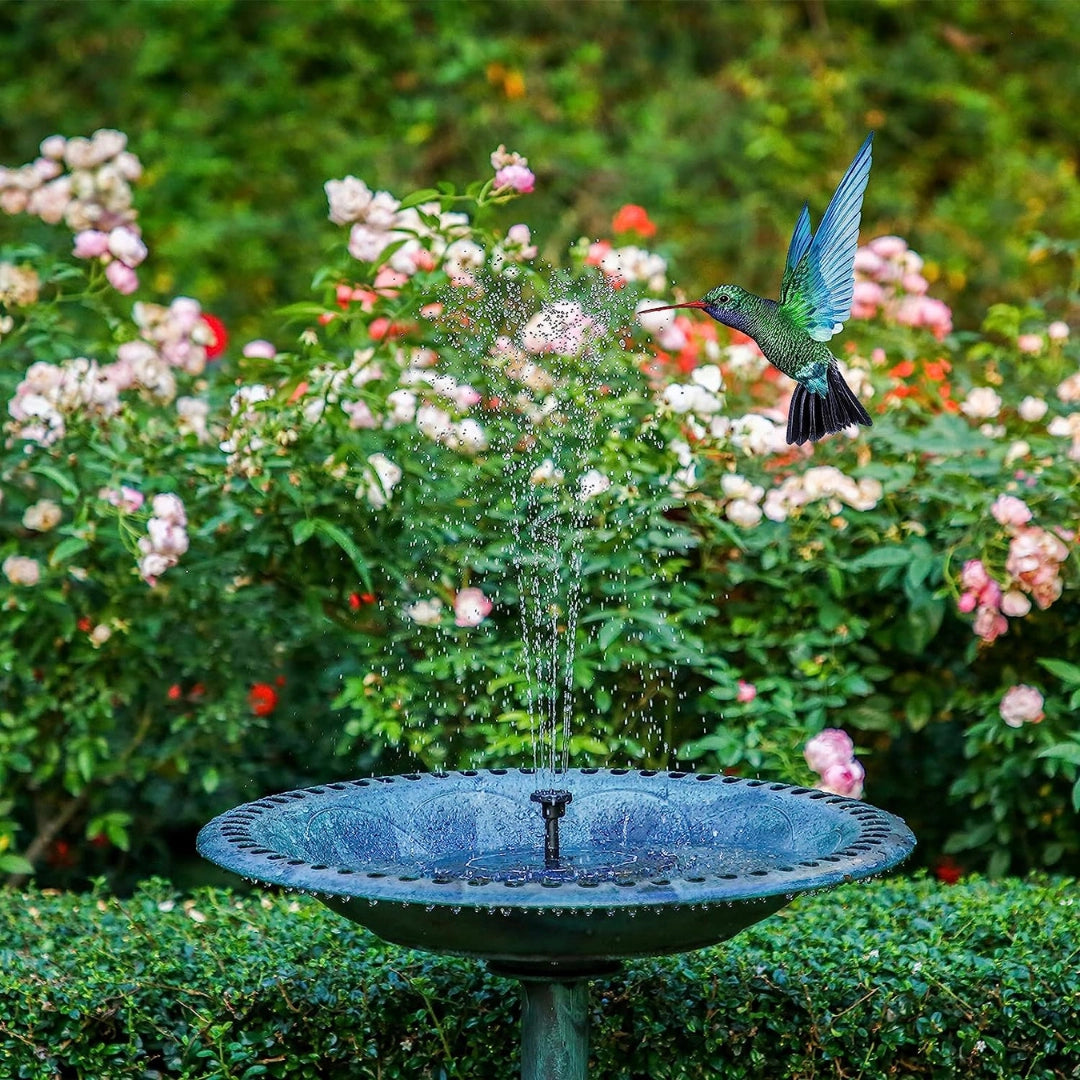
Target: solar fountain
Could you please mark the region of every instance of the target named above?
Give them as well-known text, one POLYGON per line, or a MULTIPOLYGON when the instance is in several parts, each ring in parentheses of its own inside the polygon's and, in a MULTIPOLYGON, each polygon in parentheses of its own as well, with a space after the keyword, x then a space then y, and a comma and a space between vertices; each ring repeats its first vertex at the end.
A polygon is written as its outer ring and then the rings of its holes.
POLYGON ((314 893, 330 908, 399 946, 484 960, 493 972, 520 981, 523 990, 522 1080, 585 1080, 588 1054, 588 979, 616 972, 625 959, 693 950, 721 942, 782 908, 798 894, 878 875, 902 861, 916 841, 901 819, 862 802, 793 785, 702 773, 586 768, 542 774, 561 786, 541 789, 537 769, 521 768, 363 778, 285 792, 237 807, 209 822, 198 835, 198 849, 205 857, 249 879, 314 893))
MULTIPOLYGON (((547 713, 545 755, 534 750, 534 766, 361 778, 283 792, 231 809, 204 826, 196 842, 203 856, 251 880, 315 894, 329 908, 399 946, 484 960, 492 971, 522 984, 522 1080, 585 1080, 588 1057, 588 980, 614 974, 625 960, 692 950, 718 944, 782 908, 798 894, 871 877, 895 867, 913 848, 915 839, 900 819, 857 800, 794 785, 715 774, 618 768, 570 768, 567 748, 575 615, 580 605, 580 553, 565 537, 589 525, 582 497, 565 512, 544 502, 543 489, 525 480, 514 500, 523 633, 529 670, 529 715, 547 713), (563 755, 555 754, 558 703, 564 706, 563 755), (561 639, 569 650, 559 674, 552 646, 561 639)), ((537 449, 523 476, 548 452, 558 462, 559 450, 537 449)), ((569 404, 559 414, 564 433, 573 423, 569 404)))

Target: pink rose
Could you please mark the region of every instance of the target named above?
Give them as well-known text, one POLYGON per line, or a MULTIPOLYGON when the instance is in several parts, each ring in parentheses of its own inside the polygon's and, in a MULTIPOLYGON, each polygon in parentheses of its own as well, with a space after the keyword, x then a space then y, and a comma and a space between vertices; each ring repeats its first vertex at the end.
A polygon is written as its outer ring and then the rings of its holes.
POLYGON ((1000 715, 1007 725, 1018 729, 1025 723, 1039 723, 1044 717, 1043 707, 1044 699, 1041 693, 1033 687, 1023 684, 1012 686, 1003 696, 999 708, 1000 715))
POLYGON ((804 756, 810 768, 822 776, 827 768, 849 762, 854 757, 854 745, 847 733, 839 729, 827 728, 809 740, 804 749, 804 756))
POLYGON ((1028 614, 1031 608, 1031 603, 1023 593, 1014 589, 1004 595, 1000 607, 1003 614, 1009 617, 1022 617, 1028 614))
POLYGON ((883 259, 889 259, 898 257, 908 250, 908 245, 902 238, 891 235, 887 235, 871 240, 868 246, 871 252, 883 259))
POLYGON ((246 358, 252 358, 273 359, 277 354, 276 347, 269 341, 262 339, 256 339, 245 344, 242 351, 242 355, 246 358))
POLYGON ((1032 517, 1032 512, 1022 500, 1014 496, 1002 494, 998 497, 991 506, 991 514, 1000 524, 1008 526, 1019 526, 1028 523, 1032 517))
POLYGON ((960 582, 964 589, 978 593, 989 583, 990 578, 982 561, 977 559, 966 561, 960 574, 960 582))
POLYGON ((133 269, 142 263, 147 255, 147 248, 141 237, 130 228, 125 226, 118 226, 110 231, 107 238, 108 250, 114 257, 125 265, 133 269))
POLYGON ((983 606, 978 609, 973 626, 974 633, 987 644, 991 643, 999 636, 1007 632, 1008 624, 1006 619, 996 607, 983 606))
POLYGON ((88 229, 77 233, 74 239, 74 248, 73 253, 75 257, 83 259, 98 258, 106 254, 109 248, 109 235, 99 230, 88 229))
POLYGON ((757 690, 755 685, 744 680, 740 679, 737 684, 737 688, 736 701, 740 703, 748 703, 754 701, 757 695, 757 690))
POLYGON ((118 508, 125 513, 132 513, 138 511, 143 505, 145 498, 141 492, 128 486, 121 486, 119 490, 110 488, 102 488, 99 492, 99 497, 106 501, 111 505, 118 508))
POLYGON ((1027 354, 1037 354, 1041 351, 1043 343, 1041 336, 1037 334, 1028 333, 1019 335, 1016 342, 1018 350, 1027 354))
POLYGON ((164 493, 153 496, 152 505, 152 511, 154 516, 168 522, 172 522, 181 525, 186 524, 186 515, 183 502, 178 496, 172 493, 164 493))
POLYGON ((862 795, 865 773, 861 764, 855 759, 846 762, 829 766, 822 774, 820 789, 838 795, 850 798, 858 798, 862 795))
POLYGON ((122 295, 131 295, 138 287, 138 278, 136 272, 119 260, 115 260, 106 267, 106 277, 111 285, 122 295))
POLYGON ((519 164, 510 164, 499 169, 496 173, 494 179, 494 185, 496 189, 509 188, 521 194, 531 193, 534 189, 535 183, 535 177, 533 173, 527 166, 519 164))
POLYGON ((461 590, 457 593, 454 602, 455 623, 458 627, 474 627, 480 624, 492 610, 492 603, 479 588, 470 587, 461 590))

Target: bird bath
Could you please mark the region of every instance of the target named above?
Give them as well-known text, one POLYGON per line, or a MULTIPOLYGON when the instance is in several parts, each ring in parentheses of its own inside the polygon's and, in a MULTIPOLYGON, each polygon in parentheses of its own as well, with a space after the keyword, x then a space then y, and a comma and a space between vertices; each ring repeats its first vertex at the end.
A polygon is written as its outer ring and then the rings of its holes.
POLYGON ((312 893, 329 907, 387 940, 406 947, 485 960, 493 972, 522 981, 522 1080, 584 1080, 588 1066, 588 979, 617 971, 623 959, 681 952, 717 944, 782 908, 799 893, 871 877, 894 867, 913 849, 915 838, 899 818, 859 801, 786 784, 706 774, 619 769, 516 770, 496 769, 358 779, 281 793, 233 809, 204 826, 197 841, 203 856, 247 878, 312 893))

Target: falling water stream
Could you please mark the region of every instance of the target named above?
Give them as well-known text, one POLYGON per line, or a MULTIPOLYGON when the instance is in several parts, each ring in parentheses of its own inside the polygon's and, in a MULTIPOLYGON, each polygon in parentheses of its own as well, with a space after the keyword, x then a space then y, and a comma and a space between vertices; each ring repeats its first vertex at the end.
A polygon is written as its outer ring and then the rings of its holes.
POLYGON ((509 405, 487 426, 491 451, 501 454, 508 465, 513 507, 490 507, 490 512, 509 512, 509 555, 519 597, 525 681, 522 705, 530 718, 534 764, 540 786, 553 782, 554 774, 569 767, 574 706, 574 669, 583 592, 582 574, 586 534, 596 510, 590 503, 609 479, 596 471, 603 439, 611 434, 602 423, 602 398, 613 378, 610 357, 619 355, 617 328, 628 324, 633 306, 602 280, 575 281, 557 274, 551 277, 547 297, 532 296, 512 278, 488 276, 473 291, 456 289, 445 297, 449 324, 459 321, 465 329, 448 335, 448 342, 486 376, 492 396, 509 405))

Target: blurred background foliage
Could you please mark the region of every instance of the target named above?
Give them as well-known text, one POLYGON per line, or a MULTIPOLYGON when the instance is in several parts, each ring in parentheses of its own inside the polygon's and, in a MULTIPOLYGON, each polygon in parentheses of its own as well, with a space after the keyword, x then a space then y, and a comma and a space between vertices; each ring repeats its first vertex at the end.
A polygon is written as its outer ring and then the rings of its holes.
POLYGON ((818 213, 867 129, 879 131, 863 233, 904 235, 955 298, 958 327, 978 322, 989 303, 1035 296, 1064 301, 1067 269, 1044 247, 1032 255, 1034 233, 1065 239, 1080 234, 1080 181, 1077 176, 1080 4, 1030 0, 700 3, 456 0, 293 3, 268 0, 1 2, 0 16, 0 161, 14 165, 34 158, 41 137, 119 127, 148 168, 139 197, 158 292, 192 294, 240 333, 256 333, 258 312, 285 303, 305 290, 326 236, 311 224, 325 218, 324 180, 350 173, 395 192, 474 175, 499 141, 527 155, 540 180, 529 215, 554 260, 579 235, 605 235, 614 208, 627 201, 645 205, 659 225, 674 278, 693 296, 730 277, 774 295, 790 227, 804 199, 818 213))

